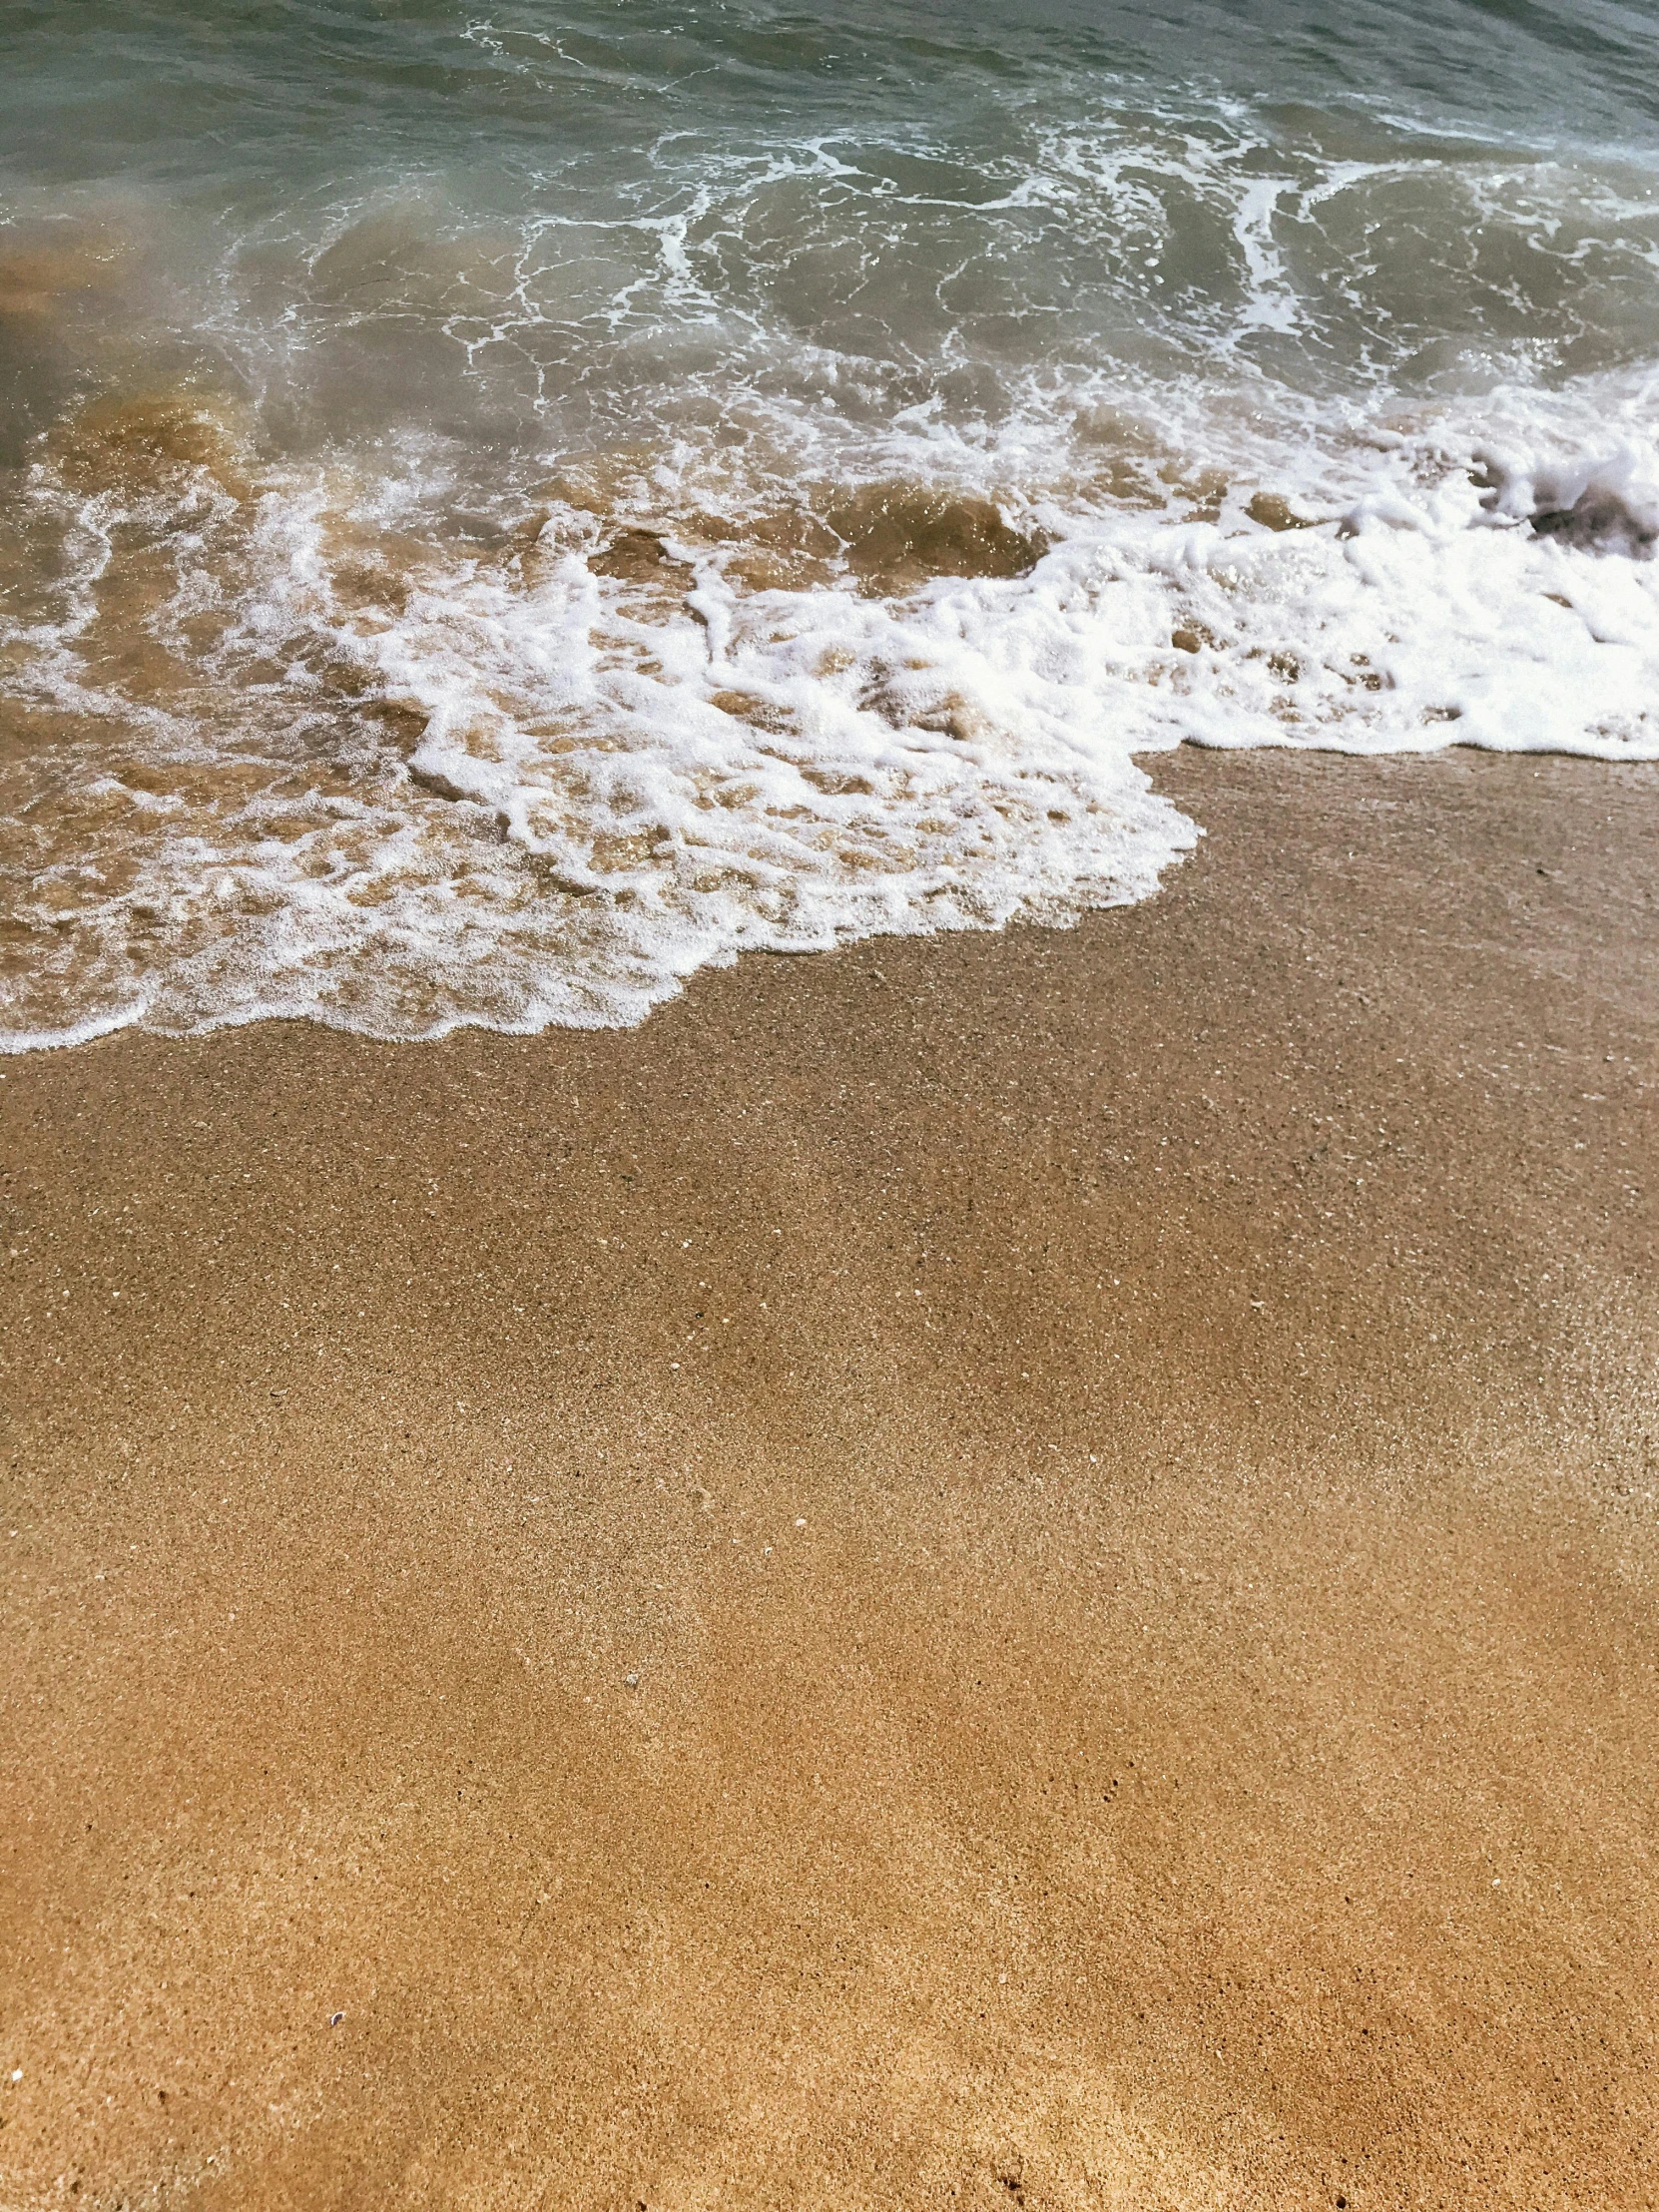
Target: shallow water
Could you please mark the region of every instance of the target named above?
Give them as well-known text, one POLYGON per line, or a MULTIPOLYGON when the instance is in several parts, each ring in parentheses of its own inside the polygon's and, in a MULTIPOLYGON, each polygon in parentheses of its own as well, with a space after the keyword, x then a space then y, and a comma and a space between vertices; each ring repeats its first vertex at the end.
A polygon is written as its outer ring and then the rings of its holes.
POLYGON ((1146 893, 1195 833, 1135 759, 1181 741, 1416 750, 1455 742, 1659 758, 1659 22, 1644 7, 1482 4, 1050 7, 530 5, 100 6, 7 10, 0 126, 1 1023, 14 1046, 140 1021, 163 1030, 297 1013, 388 1036, 638 1019, 698 967, 755 945, 802 951, 864 933, 1052 919, 1146 893))

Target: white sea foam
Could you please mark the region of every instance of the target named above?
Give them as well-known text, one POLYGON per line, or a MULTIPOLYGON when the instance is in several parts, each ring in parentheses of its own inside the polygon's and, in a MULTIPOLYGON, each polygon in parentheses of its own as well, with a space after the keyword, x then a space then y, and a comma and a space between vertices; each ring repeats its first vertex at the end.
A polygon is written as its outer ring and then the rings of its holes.
POLYGON ((19 592, 0 685, 39 736, 7 769, 9 931, 0 941, 0 1046, 16 1051, 137 1022, 168 1032, 297 1014, 387 1037, 637 1021, 699 969, 756 948, 802 952, 876 933, 1055 922, 1147 894, 1198 834, 1140 765, 1174 744, 1424 751, 1452 744, 1659 759, 1659 399, 1648 340, 1659 204, 1650 175, 1390 134, 1345 121, 1295 141, 1238 101, 1055 113, 1040 92, 1001 110, 984 156, 903 131, 777 141, 693 134, 595 186, 578 161, 511 214, 450 220, 434 187, 342 200, 306 231, 286 212, 218 266, 203 314, 243 400, 174 394, 60 426, 39 448, 17 509, 19 592), (386 329, 435 382, 379 392, 386 329), (327 426, 278 459, 261 424, 283 413, 327 426), (463 426, 448 438, 409 425, 446 408, 463 426))
MULTIPOLYGON (((754 948, 801 952, 871 934, 1072 919, 1091 907, 1145 896, 1196 831, 1151 786, 1136 758, 1179 744, 1428 750, 1451 743, 1659 759, 1659 564, 1644 556, 1656 513, 1654 448, 1628 421, 1601 449, 1563 444, 1641 396, 1608 391, 1347 438, 1236 480, 1195 520, 1190 485, 1153 506, 1103 502, 1077 480, 1005 516, 1045 547, 1026 575, 940 576, 872 595, 846 573, 761 589, 739 579, 757 517, 729 516, 711 533, 697 467, 660 465, 601 515, 563 498, 508 551, 403 539, 396 589, 343 591, 345 560, 393 529, 383 484, 355 511, 321 476, 269 483, 238 555, 245 593, 184 691, 147 723, 148 779, 98 763, 105 822, 37 875, 35 915, 61 925, 15 991, 9 1049, 81 1038, 131 1020, 170 1030, 298 1013, 388 1036, 433 1035, 466 1020, 508 1027, 635 1022, 696 970, 754 948), (403 747, 344 716, 329 684, 410 731, 403 747), (294 729, 330 730, 331 781, 308 775, 294 729), (240 731, 226 716, 232 687, 257 658, 240 731), (619 536, 638 550, 637 575, 605 572, 619 536)), ((36 676, 58 705, 110 719, 110 691, 74 690, 62 634, 36 676)), ((189 559, 152 631, 179 634, 213 598, 189 559)), ((214 516, 205 505, 197 551, 212 570, 214 516)))

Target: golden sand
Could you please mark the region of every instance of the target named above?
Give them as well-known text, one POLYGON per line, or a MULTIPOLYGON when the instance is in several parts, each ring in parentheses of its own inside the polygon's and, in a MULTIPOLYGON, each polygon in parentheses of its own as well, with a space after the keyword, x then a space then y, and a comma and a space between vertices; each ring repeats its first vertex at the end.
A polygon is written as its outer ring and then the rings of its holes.
POLYGON ((816 2208, 1632 2207, 1653 2203, 1659 2019, 1654 1151, 1659 771, 1455 755, 1416 763, 1184 755, 1158 772, 1211 835, 1155 902, 1068 931, 889 943, 708 976, 640 1031, 398 1048, 277 1024, 183 1043, 132 1035, 3 1069, 6 1702, 0 2205, 255 2208, 816 2208))

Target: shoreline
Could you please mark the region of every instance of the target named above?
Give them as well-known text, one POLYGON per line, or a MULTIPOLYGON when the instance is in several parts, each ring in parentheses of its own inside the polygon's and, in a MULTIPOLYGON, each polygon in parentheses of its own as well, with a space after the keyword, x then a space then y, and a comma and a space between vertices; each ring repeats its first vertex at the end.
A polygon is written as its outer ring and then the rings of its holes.
POLYGON ((1209 833, 1151 900, 1056 930, 891 939, 706 973, 635 1031, 463 1032, 411 1051, 295 1024, 106 1041, 5 1063, 10 1734, 2 2202, 108 2204, 771 2205, 1415 2203, 1637 2207, 1652 2090, 1658 1417, 1654 1404, 1655 768, 1473 753, 1390 759, 1184 751, 1147 765, 1209 833))

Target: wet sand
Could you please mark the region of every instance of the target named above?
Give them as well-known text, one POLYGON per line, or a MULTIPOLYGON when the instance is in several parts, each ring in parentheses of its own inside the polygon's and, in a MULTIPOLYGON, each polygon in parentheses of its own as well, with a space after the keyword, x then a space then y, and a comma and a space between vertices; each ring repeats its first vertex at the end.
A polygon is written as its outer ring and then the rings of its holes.
POLYGON ((395 1048, 275 1024, 185 1043, 135 1036, 3 1065, 6 1701, 0 2200, 7 2207, 881 2208, 1650 2206, 1658 2147, 1658 1435, 1653 1171, 1659 999, 1659 771, 1467 756, 1381 762, 1185 754, 1157 771, 1211 834, 1156 901, 1066 931, 881 944, 709 975, 639 1032, 395 1048))

